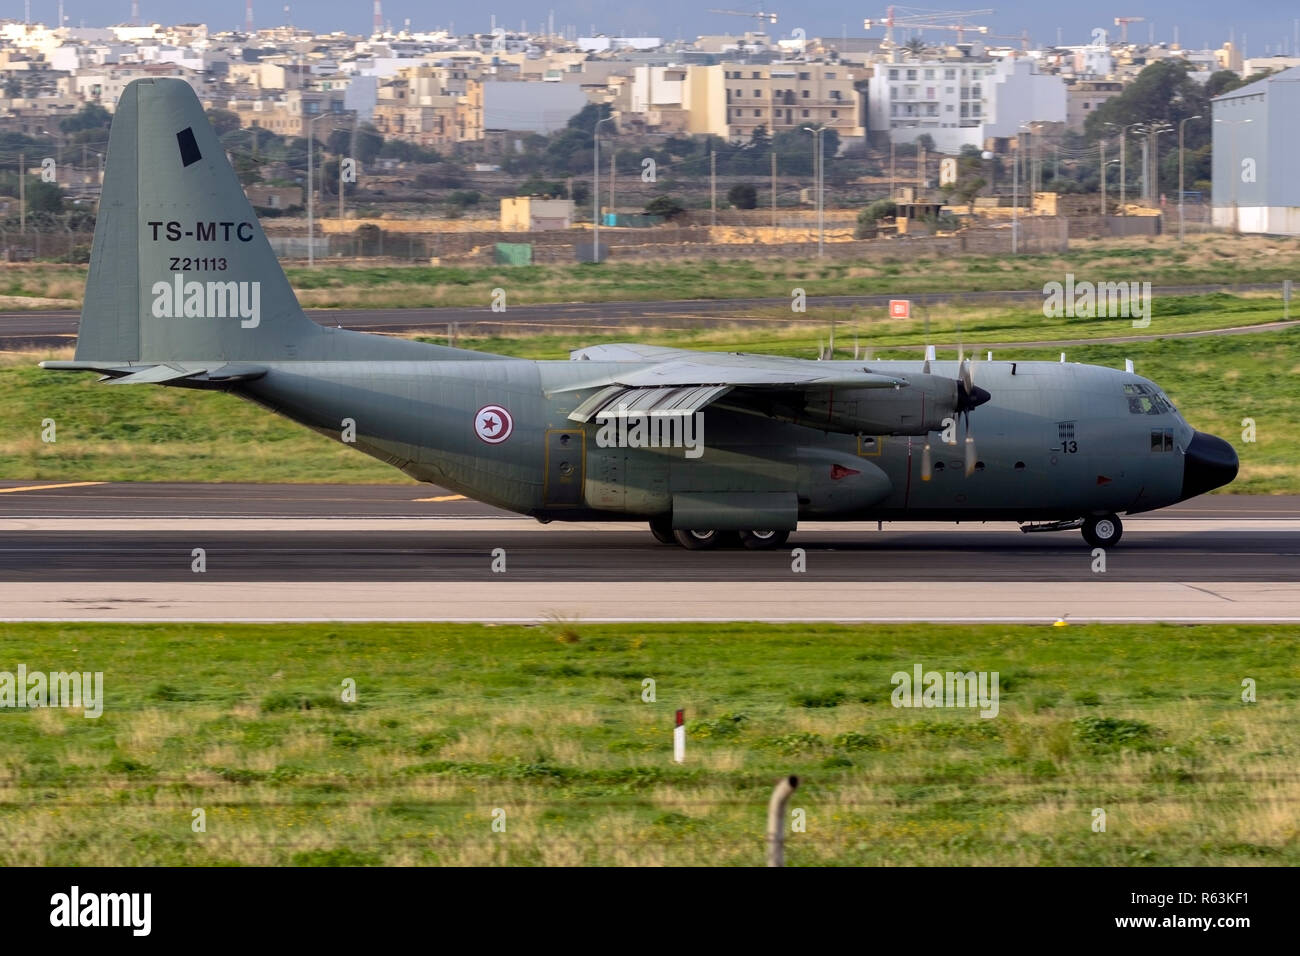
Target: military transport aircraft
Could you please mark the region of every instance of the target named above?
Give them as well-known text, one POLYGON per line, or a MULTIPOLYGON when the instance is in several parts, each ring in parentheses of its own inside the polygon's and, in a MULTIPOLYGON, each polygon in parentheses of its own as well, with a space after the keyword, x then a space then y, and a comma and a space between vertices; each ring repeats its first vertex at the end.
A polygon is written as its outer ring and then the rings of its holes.
POLYGON ((1127 371, 1075 364, 1014 361, 817 361, 629 345, 583 348, 566 361, 529 361, 320 326, 304 315, 194 92, 182 79, 134 80, 123 92, 114 117, 75 360, 42 362, 46 369, 96 371, 111 385, 145 384, 227 390, 391 464, 408 475, 540 520, 645 520, 658 540, 697 550, 736 540, 753 549, 780 546, 800 521, 1015 520, 1026 532, 1080 528, 1091 546, 1113 546, 1121 537, 1120 513, 1148 512, 1231 482, 1239 464, 1229 443, 1191 428, 1154 383, 1127 371))

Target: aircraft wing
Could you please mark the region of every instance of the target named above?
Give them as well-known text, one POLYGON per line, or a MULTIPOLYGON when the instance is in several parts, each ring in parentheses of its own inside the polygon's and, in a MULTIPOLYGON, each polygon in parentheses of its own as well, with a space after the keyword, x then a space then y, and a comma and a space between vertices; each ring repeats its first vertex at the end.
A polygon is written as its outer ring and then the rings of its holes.
POLYGON ((672 415, 692 414, 734 390, 779 391, 817 391, 843 387, 893 389, 909 386, 908 380, 860 369, 796 359, 728 353, 702 353, 685 350, 632 345, 598 346, 572 353, 591 360, 636 362, 636 366, 625 373, 614 372, 610 382, 574 409, 568 418, 584 423, 598 417, 651 414, 672 415), (650 365, 644 364, 657 358, 662 360, 650 365))

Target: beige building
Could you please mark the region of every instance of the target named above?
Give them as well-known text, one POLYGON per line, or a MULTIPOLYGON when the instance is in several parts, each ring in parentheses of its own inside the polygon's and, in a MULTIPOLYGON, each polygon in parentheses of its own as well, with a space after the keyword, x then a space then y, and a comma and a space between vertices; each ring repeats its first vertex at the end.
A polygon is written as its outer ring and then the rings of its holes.
POLYGON ((1083 80, 1067 86, 1067 100, 1066 125, 1069 130, 1082 133, 1087 118, 1099 107, 1109 99, 1122 93, 1124 88, 1122 83, 1115 81, 1097 81, 1083 80))
POLYGON ((641 66, 634 68, 628 81, 618 89, 619 127, 718 136, 733 141, 747 141, 760 125, 770 134, 808 126, 834 126, 844 143, 862 142, 865 137, 865 93, 856 88, 869 76, 866 68, 827 63, 785 62, 766 64, 725 63, 707 66, 641 66))
POLYGON ((457 121, 459 110, 459 96, 428 97, 424 99, 432 101, 424 105, 410 105, 400 100, 389 100, 381 96, 377 102, 373 115, 373 125, 383 136, 409 141, 425 147, 436 147, 452 145, 459 141, 457 121))
POLYGON ((501 199, 501 230, 507 232, 532 232, 568 229, 573 225, 574 205, 573 200, 545 199, 530 197, 510 197, 501 199))
POLYGON ((865 141, 865 88, 860 91, 855 86, 868 78, 869 70, 864 67, 850 67, 838 63, 796 62, 765 64, 722 63, 720 67, 724 75, 727 134, 729 140, 748 140, 757 126, 764 126, 769 134, 807 127, 830 126, 838 131, 842 144, 865 141))
POLYGON ((265 184, 251 184, 245 187, 245 193, 251 204, 258 207, 274 209, 285 209, 303 205, 303 191, 301 187, 274 186, 265 184))
MULTIPOLYGON (((225 107, 238 115, 243 128, 259 127, 281 136, 304 136, 306 123, 323 114, 337 114, 339 123, 347 126, 351 121, 351 115, 344 110, 344 91, 290 90, 277 99, 230 100, 225 107)), ((314 131, 319 140, 328 136, 330 121, 326 120, 315 124, 314 131)))

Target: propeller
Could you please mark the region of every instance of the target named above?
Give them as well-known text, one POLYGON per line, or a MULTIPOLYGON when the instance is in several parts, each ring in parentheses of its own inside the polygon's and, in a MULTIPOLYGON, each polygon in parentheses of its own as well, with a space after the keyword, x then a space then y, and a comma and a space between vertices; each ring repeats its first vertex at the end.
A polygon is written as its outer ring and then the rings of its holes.
POLYGON ((928 438, 923 449, 921 471, 921 481, 926 482, 931 480, 932 471, 931 448, 928 438))
POLYGON ((959 373, 957 411, 963 415, 965 431, 965 474, 967 478, 974 472, 977 461, 976 449, 970 422, 970 411, 991 400, 990 393, 974 384, 974 363, 969 359, 963 359, 959 373))

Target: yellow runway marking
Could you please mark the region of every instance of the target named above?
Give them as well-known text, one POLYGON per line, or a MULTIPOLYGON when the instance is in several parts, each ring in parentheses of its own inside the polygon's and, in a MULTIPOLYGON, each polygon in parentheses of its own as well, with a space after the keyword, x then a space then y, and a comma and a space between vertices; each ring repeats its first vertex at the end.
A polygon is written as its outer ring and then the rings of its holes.
POLYGON ((28 486, 5 488, 0 488, 0 493, 10 493, 47 490, 63 488, 78 487, 101 485, 107 483, 100 481, 89 481, 85 482, 79 482, 32 486, 28 486))
POLYGON ((413 499, 416 502, 444 502, 460 500, 466 500, 464 495, 452 495, 413 499))

